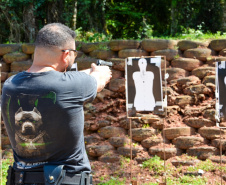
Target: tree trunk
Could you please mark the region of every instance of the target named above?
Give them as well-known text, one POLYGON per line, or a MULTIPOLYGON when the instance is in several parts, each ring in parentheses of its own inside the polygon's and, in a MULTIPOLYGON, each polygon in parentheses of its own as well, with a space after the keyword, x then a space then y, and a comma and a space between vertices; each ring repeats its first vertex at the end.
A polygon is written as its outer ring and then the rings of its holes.
POLYGON ((76 30, 76 26, 77 16, 77 0, 75 0, 74 7, 74 11, 72 21, 72 26, 73 30, 76 30))
POLYGON ((87 11, 89 10, 85 10, 86 15, 88 19, 89 25, 90 28, 88 29, 92 30, 94 27, 94 25, 91 17, 89 12, 87 11))
POLYGON ((29 42, 30 42, 34 41, 35 35, 35 21, 34 10, 34 6, 33 2, 30 2, 28 5, 24 6, 23 16, 24 28, 26 38, 24 39, 29 42))
POLYGON ((174 36, 176 31, 177 23, 175 16, 176 6, 176 0, 172 0, 171 3, 171 26, 170 33, 173 37, 174 36))
POLYGON ((1 12, 3 16, 4 14, 5 19, 8 24, 10 33, 8 37, 9 42, 14 43, 12 42, 17 43, 21 42, 21 27, 23 27, 19 24, 18 24, 16 20, 12 20, 11 17, 11 15, 9 13, 9 9, 7 9, 5 10, 0 7, 0 14, 1 12))
POLYGON ((47 23, 59 22, 59 17, 57 5, 58 1, 50 1, 52 2, 48 2, 47 5, 47 10, 46 8, 47 14, 47 23))
POLYGON ((107 29, 105 17, 105 12, 106 0, 103 0, 102 5, 101 19, 102 25, 102 31, 105 35, 107 33, 107 29))
POLYGON ((225 31, 226 31, 226 1, 223 1, 222 5, 223 7, 223 13, 222 26, 222 30, 225 31))
POLYGON ((94 2, 91 9, 92 9, 93 12, 97 12, 91 17, 93 23, 94 29, 95 31, 103 33, 106 33, 106 29, 105 12, 105 8, 106 0, 102 0, 104 1, 94 1, 94 2))
POLYGON ((58 21, 56 22, 62 22, 60 23, 66 24, 66 21, 64 17, 63 16, 63 11, 64 13, 66 6, 65 8, 66 4, 65 0, 57 0, 58 2, 57 7, 58 17, 58 21))

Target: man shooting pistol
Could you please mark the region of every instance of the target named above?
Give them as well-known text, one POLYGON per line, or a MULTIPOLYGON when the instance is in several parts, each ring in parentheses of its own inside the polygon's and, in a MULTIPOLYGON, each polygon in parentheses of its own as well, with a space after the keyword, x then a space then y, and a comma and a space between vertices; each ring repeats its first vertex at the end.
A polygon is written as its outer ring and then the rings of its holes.
POLYGON ((98 92, 100 92, 110 80, 112 76, 109 66, 98 66, 93 63, 91 69, 80 71, 69 71, 77 54, 75 43, 75 33, 71 29, 64 25, 59 23, 53 23, 45 26, 38 33, 35 43, 35 47, 34 58, 32 66, 27 70, 9 78, 4 84, 2 92, 2 114, 7 131, 12 147, 15 160, 13 166, 9 170, 7 185, 22 184, 38 185, 42 184, 51 185, 69 184, 73 185, 78 184, 88 185, 92 184, 91 167, 85 149, 83 130, 84 128, 84 118, 83 103, 88 100, 93 100, 98 92))

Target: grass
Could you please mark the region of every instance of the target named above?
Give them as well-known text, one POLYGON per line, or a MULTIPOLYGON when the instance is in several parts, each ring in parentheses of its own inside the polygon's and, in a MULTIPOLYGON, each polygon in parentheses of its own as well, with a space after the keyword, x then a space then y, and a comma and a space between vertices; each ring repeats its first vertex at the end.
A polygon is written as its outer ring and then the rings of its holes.
MULTIPOLYGON (((202 170, 205 172, 216 172, 217 170, 221 170, 221 169, 220 165, 215 165, 217 164, 211 161, 212 160, 206 159, 208 160, 198 162, 193 166, 183 167, 181 166, 176 168, 168 163, 166 166, 166 169, 167 185, 176 185, 174 184, 181 185, 202 185, 207 184, 208 180, 205 176, 201 176, 185 175, 182 173, 184 172, 199 172, 197 171, 202 170), (182 172, 182 168, 183 170, 183 172, 182 172)), ((159 179, 163 178, 164 170, 164 161, 162 160, 157 156, 156 156, 152 158, 144 162, 143 161, 142 167, 145 168, 149 169, 149 171, 155 174, 155 179, 159 179)), ((197 158, 193 157, 192 157, 184 155, 182 160, 193 160, 197 158)), ((225 174, 226 172, 226 167, 222 167, 223 174, 225 174)), ((144 185, 153 185, 157 183, 155 183, 147 183, 144 185)))
MULTIPOLYGON (((208 159, 204 161, 202 161, 198 163, 195 166, 191 166, 187 168, 187 171, 192 172, 197 172, 198 170, 202 170, 206 172, 213 172, 217 170, 221 170, 221 167, 212 162, 212 161, 208 159)), ((226 173, 226 168, 222 168, 223 173, 226 173)))
POLYGON ((154 37, 150 37, 154 39, 160 38, 161 39, 178 40, 188 40, 199 41, 203 41, 217 39, 225 39, 226 37, 226 32, 222 33, 219 30, 217 33, 213 33, 207 32, 209 33, 203 33, 202 30, 199 30, 189 29, 185 31, 185 32, 172 37, 170 36, 154 37))
MULTIPOLYGON (((177 40, 183 40, 202 41, 206 41, 216 39, 225 39, 226 37, 226 32, 217 31, 216 33, 206 32, 205 34, 201 28, 196 30, 194 29, 188 28, 183 30, 182 33, 180 33, 174 36, 153 36, 152 34, 151 27, 150 29, 148 34, 146 34, 145 38, 139 39, 136 40, 151 39, 158 39, 177 40)), ((87 32, 83 31, 82 28, 78 28, 76 31, 77 35, 77 39, 78 41, 87 42, 104 42, 111 41, 112 39, 112 35, 104 35, 103 33, 99 33, 87 32)), ((127 38, 129 39, 121 38, 117 38, 120 40, 133 40, 133 38, 127 38)), ((105 50, 109 48, 103 48, 105 50)), ((140 36, 137 37, 140 38, 140 36)))
MULTIPOLYGON (((181 185, 205 185, 207 183, 207 179, 206 178, 191 176, 183 176, 179 178, 173 177, 167 178, 167 185, 176 185, 174 184, 181 185)), ((121 180, 119 180, 119 178, 110 177, 112 178, 108 181, 101 183, 97 184, 100 185, 124 185, 126 184, 126 180, 125 179, 121 180)), ((149 183, 145 183, 141 185, 157 185, 160 183, 151 182, 149 183)))
POLYGON ((97 184, 100 185, 124 185, 126 183, 126 179, 124 178, 123 180, 119 180, 116 176, 116 178, 114 177, 110 177, 110 180, 106 182, 97 184))
POLYGON ((181 185, 205 185, 207 183, 207 179, 202 177, 189 176, 185 175, 187 176, 183 176, 178 178, 173 177, 175 178, 167 178, 167 185, 176 185, 174 184, 181 185))
MULTIPOLYGON (((208 179, 206 177, 202 176, 183 175, 182 170, 182 166, 177 168, 173 166, 168 163, 166 166, 166 175, 167 185, 176 185, 174 184, 181 185, 204 185, 208 183, 208 179)), ((129 184, 125 181, 129 179, 123 178, 122 177, 123 172, 124 174, 124 169, 128 168, 128 166, 130 162, 130 158, 126 157, 121 157, 120 164, 120 171, 117 173, 113 173, 114 175, 109 176, 108 174, 99 177, 99 180, 102 182, 97 185, 124 185, 129 184)), ((161 157, 155 156, 150 159, 142 163, 141 174, 143 170, 147 169, 152 173, 153 173, 152 177, 155 179, 163 179, 164 169, 164 161, 159 158, 161 157)), ((210 160, 206 159, 208 160, 202 161, 201 161, 193 166, 185 167, 183 167, 183 170, 189 172, 197 172, 198 170, 202 170, 205 172, 215 172, 216 170, 220 170, 220 165, 218 165, 210 160)), ((12 165, 13 159, 9 155, 9 159, 2 159, 2 174, 1 185, 5 185, 6 181, 8 166, 12 165)), ((148 182, 141 184, 142 185, 156 185, 159 183, 155 182, 148 182)), ((181 158, 186 160, 190 159, 196 159, 195 157, 185 156, 181 158)), ((223 172, 225 175, 226 171, 226 167, 223 167, 223 172)), ((133 177, 133 180, 136 180, 136 177, 133 177)), ((178 157, 178 161, 180 159, 179 155, 178 157)), ((217 185, 217 181, 216 184, 217 185)), ((220 185, 220 181, 219 184, 220 185)))
POLYGON ((128 165, 130 162, 130 158, 128 157, 121 156, 120 158, 120 162, 121 168, 127 167, 125 166, 128 165))
POLYGON ((0 178, 1 178, 1 185, 5 185, 6 183, 7 175, 7 171, 9 166, 12 165, 13 161, 13 159, 2 159, 1 162, 1 174, 2 174, 0 178))
POLYGON ((142 168, 147 168, 150 170, 148 171, 152 171, 156 174, 160 174, 164 172, 164 161, 159 158, 161 157, 155 156, 150 159, 144 162, 143 162, 142 166, 144 167, 142 168))
POLYGON ((190 156, 186 154, 184 154, 180 156, 176 156, 175 159, 178 160, 184 160, 188 161, 193 160, 191 161, 196 160, 198 159, 197 156, 190 156))
POLYGON ((141 127, 144 128, 150 128, 150 125, 149 124, 145 124, 141 127))

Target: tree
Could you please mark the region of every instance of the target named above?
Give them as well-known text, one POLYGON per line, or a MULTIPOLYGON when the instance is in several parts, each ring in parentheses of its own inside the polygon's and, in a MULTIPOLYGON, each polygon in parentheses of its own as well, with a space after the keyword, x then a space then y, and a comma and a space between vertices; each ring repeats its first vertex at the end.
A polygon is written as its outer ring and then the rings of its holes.
POLYGON ((25 40, 27 40, 29 42, 33 42, 35 38, 35 20, 34 9, 34 5, 32 0, 28 0, 26 3, 26 4, 23 9, 23 19, 25 35, 25 40))
POLYGON ((78 12, 77 27, 83 27, 81 28, 85 31, 91 31, 95 32, 106 33, 106 23, 105 18, 106 18, 105 14, 106 6, 106 0, 78 0, 78 12))
POLYGON ((114 39, 122 38, 129 39, 141 39, 152 36, 175 35, 190 29, 198 29, 203 32, 215 32, 222 30, 223 16, 223 12, 225 0, 166 0, 153 0, 149 1, 145 0, 128 0, 124 1, 118 0, 37 0, 0 0, 0 23, 1 27, 0 32, 0 42, 31 42, 33 41, 38 30, 48 23, 55 22, 60 22, 74 29, 79 29, 86 32, 92 32, 91 35, 101 33, 112 35, 114 39))
POLYGON ((0 2, 0 15, 1 21, 0 19, 1 24, 0 35, 0 41, 3 42, 20 42, 22 38, 22 30, 23 26, 19 18, 19 16, 20 16, 16 10, 20 9, 21 7, 15 3, 11 1, 7 0, 2 0, 2 2, 0 2), (17 5, 17 9, 15 8, 17 5))
POLYGON ((74 11, 72 21, 72 27, 74 31, 76 28, 77 14, 77 0, 75 0, 74 5, 74 11))
POLYGON ((108 2, 106 12, 107 31, 113 34, 113 38, 138 38, 137 31, 141 28, 143 24, 142 23, 144 14, 142 12, 138 11, 136 5, 133 3, 129 2, 115 1, 110 1, 112 2, 108 2))
POLYGON ((177 0, 171 0, 171 23, 170 34, 174 36, 176 32, 177 26, 177 20, 175 16, 176 13, 175 13, 177 9, 176 8, 177 4, 177 0))
POLYGON ((226 0, 222 1, 223 17, 222 15, 222 30, 225 31, 226 31, 226 0))

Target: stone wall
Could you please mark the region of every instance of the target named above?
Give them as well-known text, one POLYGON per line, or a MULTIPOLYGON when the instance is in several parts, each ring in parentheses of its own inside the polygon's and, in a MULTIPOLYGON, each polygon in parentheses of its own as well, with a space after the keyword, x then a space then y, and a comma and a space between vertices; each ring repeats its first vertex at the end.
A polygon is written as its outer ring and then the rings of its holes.
MULTIPOLYGON (((121 155, 130 157, 130 121, 126 116, 125 83, 125 57, 133 57, 163 55, 166 56, 167 64, 166 70, 169 75, 167 82, 167 97, 168 105, 166 118, 162 115, 153 115, 146 119, 135 119, 131 120, 132 129, 131 130, 133 142, 132 145, 132 157, 140 163, 154 155, 164 158, 163 151, 166 151, 166 159, 185 153, 192 156, 196 156, 201 160, 206 159, 213 155, 219 155, 220 141, 220 129, 216 127, 215 114, 215 61, 226 61, 226 39, 217 40, 213 40, 209 42, 199 42, 184 40, 180 41, 147 39, 142 41, 130 40, 116 40, 105 43, 85 43, 77 42, 78 56, 76 60, 79 70, 89 68, 91 63, 96 61, 97 58, 113 62, 112 73, 113 71, 113 77, 110 82, 102 92, 98 93, 96 99, 91 103, 85 104, 85 137, 86 149, 90 159, 108 162, 118 161, 121 155), (163 145, 164 137, 165 136, 165 145, 163 145)), ((0 45, 0 54, 2 67, 1 78, 2 84, 10 76, 24 70, 28 69, 32 63, 34 48, 33 44, 10 44, 6 45, 0 45)), ((9 142, 2 122, 2 139, 3 149, 9 147, 9 142)), ((226 154, 226 131, 222 129, 222 144, 223 154, 226 154)), ((221 126, 225 126, 225 122, 220 122, 221 126)))

